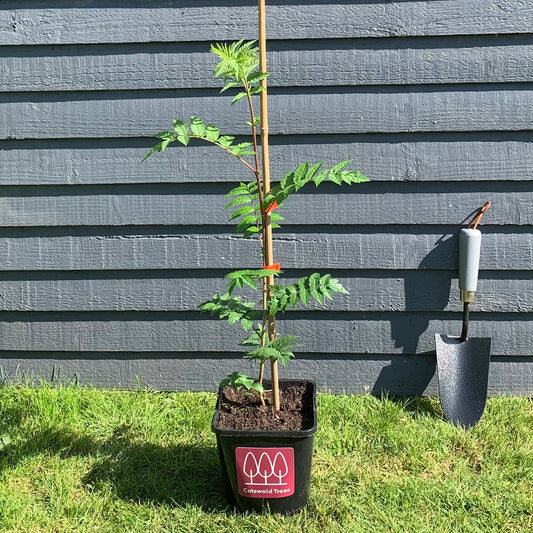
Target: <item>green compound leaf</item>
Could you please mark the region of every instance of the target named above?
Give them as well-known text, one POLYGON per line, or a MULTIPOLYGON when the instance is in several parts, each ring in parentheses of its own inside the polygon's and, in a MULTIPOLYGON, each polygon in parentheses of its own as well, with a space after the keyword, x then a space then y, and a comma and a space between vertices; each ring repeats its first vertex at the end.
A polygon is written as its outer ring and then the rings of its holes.
POLYGON ((265 363, 267 360, 276 361, 286 366, 292 357, 294 357, 292 350, 299 345, 294 344, 295 336, 289 335, 285 335, 283 336, 279 336, 274 340, 267 340, 265 346, 256 348, 244 355, 245 359, 261 361, 261 363, 265 363))
POLYGON ((261 313, 253 310, 255 305, 254 302, 242 302, 241 297, 233 297, 229 294, 220 295, 216 294, 208 301, 203 303, 199 306, 200 312, 209 312, 212 316, 216 316, 220 319, 227 319, 230 325, 239 322, 245 331, 251 329, 254 321, 260 317, 261 313))
POLYGON ((277 311, 285 312, 289 305, 292 309, 300 302, 308 306, 311 297, 322 305, 325 299, 331 299, 333 292, 348 294, 346 290, 337 279, 331 278, 331 274, 327 274, 321 277, 319 273, 314 273, 310 276, 300 278, 297 283, 285 286, 281 285, 274 285, 270 287, 271 296, 268 303, 270 315, 274 315, 277 311))
POLYGON ((262 393, 264 390, 263 386, 252 378, 242 373, 238 372, 234 372, 227 377, 221 381, 220 386, 223 387, 230 386, 228 387, 233 387, 238 390, 244 388, 249 391, 253 390, 262 393))
POLYGON ((280 208, 283 203, 292 193, 296 192, 309 183, 314 182, 316 187, 326 180, 339 184, 348 184, 361 183, 369 180, 360 171, 346 171, 342 170, 351 162, 348 160, 340 163, 329 169, 320 170, 323 164, 322 162, 317 163, 310 167, 308 163, 304 163, 298 167, 295 171, 287 173, 276 186, 272 188, 270 192, 264 200, 264 208, 266 209, 275 200, 280 208))
POLYGON ((214 69, 215 78, 222 78, 226 84, 223 90, 237 85, 241 85, 248 77, 253 72, 257 69, 259 62, 257 54, 258 49, 255 45, 255 41, 251 41, 245 42, 241 40, 228 45, 224 43, 212 45, 210 50, 219 56, 220 60, 214 69))

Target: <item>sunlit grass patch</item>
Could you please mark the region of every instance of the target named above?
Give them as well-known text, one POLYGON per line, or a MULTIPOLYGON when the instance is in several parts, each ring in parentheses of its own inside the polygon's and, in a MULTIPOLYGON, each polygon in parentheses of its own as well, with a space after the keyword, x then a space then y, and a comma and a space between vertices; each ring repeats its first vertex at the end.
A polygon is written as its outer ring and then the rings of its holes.
POLYGON ((438 398, 381 399, 370 396, 318 395, 319 425, 316 437, 309 507, 293 517, 239 513, 228 507, 223 490, 214 435, 209 431, 216 395, 201 393, 168 393, 145 390, 111 391, 71 386, 43 387, 8 386, 0 388, 0 434, 9 435, 11 441, 0 454, 0 531, 185 531, 220 531, 401 532, 470 531, 519 532, 532 530, 533 496, 533 406, 531 400, 516 398, 491 398, 480 424, 469 430, 454 427, 443 420, 438 398))

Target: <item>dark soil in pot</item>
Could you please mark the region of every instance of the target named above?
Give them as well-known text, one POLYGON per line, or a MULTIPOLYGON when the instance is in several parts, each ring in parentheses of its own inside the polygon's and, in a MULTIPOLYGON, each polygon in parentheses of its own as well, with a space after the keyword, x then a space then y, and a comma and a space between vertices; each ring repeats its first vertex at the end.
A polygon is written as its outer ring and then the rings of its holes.
POLYGON ((258 396, 243 389, 239 391, 231 387, 225 387, 221 390, 219 400, 219 411, 218 428, 223 429, 249 430, 296 431, 310 429, 314 425, 313 402, 313 386, 307 382, 302 382, 297 384, 281 385, 280 411, 275 411, 272 404, 270 391, 264 392, 266 406, 262 406, 258 396))

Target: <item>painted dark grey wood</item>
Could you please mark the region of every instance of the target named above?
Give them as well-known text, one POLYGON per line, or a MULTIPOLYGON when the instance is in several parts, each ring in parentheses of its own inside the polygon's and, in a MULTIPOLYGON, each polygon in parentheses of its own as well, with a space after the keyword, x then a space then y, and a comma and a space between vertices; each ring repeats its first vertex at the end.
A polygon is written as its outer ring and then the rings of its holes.
MULTIPOLYGON (((139 313, 131 312, 118 315, 101 313, 93 317, 91 313, 73 314, 67 317, 62 313, 51 313, 42 318, 39 313, 15 314, 3 318, 0 330, 0 351, 20 350, 25 351, 139 352, 164 351, 187 352, 232 352, 240 349, 239 343, 248 336, 237 324, 232 329, 221 321, 209 319, 195 313, 187 315, 180 313, 139 313)), ((280 333, 295 334, 300 340, 299 353, 335 353, 400 354, 431 353, 435 351, 434 332, 456 336, 461 334, 461 313, 361 313, 331 313, 309 312, 284 315, 278 319, 277 328, 280 333)), ((469 337, 492 337, 491 354, 495 356, 531 356, 530 332, 533 326, 532 316, 501 313, 496 317, 488 313, 471 313, 469 337)))
MULTIPOLYGON (((205 269, 258 268, 258 243, 230 235, 218 234, 172 234, 164 227, 161 235, 121 234, 83 236, 55 234, 45 237, 26 236, 6 237, 0 233, 0 271, 69 270, 205 269)), ((388 233, 377 232, 331 234, 329 227, 326 233, 286 234, 274 238, 275 258, 281 262, 283 268, 344 269, 453 269, 457 268, 456 234, 432 234, 420 228, 417 233, 388 233)), ((526 232, 504 233, 484 233, 481 270, 529 270, 533 260, 533 241, 526 232)))
MULTIPOLYGON (((36 6, 34 2, 7 2, 0 21, 0 44, 48 44, 126 42, 182 41, 248 39, 256 38, 257 15, 255 2, 237 0, 230 3, 184 1, 178 2, 140 2, 134 6, 121 7, 119 1, 114 6, 102 0, 86 6, 54 6, 44 3, 36 6)), ((533 8, 528 0, 492 0, 480 3, 467 0, 427 1, 392 2, 271 2, 268 7, 269 35, 271 39, 297 39, 343 37, 381 37, 423 35, 443 35, 529 33, 533 24, 533 8)))
MULTIPOLYGON (((181 277, 187 275, 178 270, 160 274, 151 271, 134 276, 131 272, 72 274, 70 278, 66 272, 0 274, 0 311, 195 311, 201 303, 226 290, 227 282, 221 279, 225 272, 221 271, 217 277, 181 277)), ((351 294, 337 296, 321 305, 312 300, 309 304, 309 310, 368 312, 428 312, 440 310, 456 312, 462 309, 455 273, 447 271, 418 270, 414 271, 390 271, 367 272, 336 271, 332 273, 351 294)), ((531 280, 518 273, 508 271, 500 274, 482 272, 472 311, 524 313, 533 309, 533 298, 531 294, 531 280)), ((258 299, 258 294, 246 289, 243 293, 250 302, 258 299)), ((282 278, 286 284, 297 281, 290 273, 282 278)))
MULTIPOLYGON (((517 186, 516 192, 509 187, 505 190, 491 191, 488 187, 481 191, 465 186, 450 186, 444 183, 428 187, 391 184, 368 184, 345 186, 340 193, 336 185, 323 185, 321 193, 317 194, 316 187, 312 184, 289 200, 278 212, 284 217, 283 226, 298 225, 314 226, 324 224, 337 225, 402 225, 435 223, 452 225, 472 214, 472 206, 481 206, 489 199, 494 206, 485 222, 494 225, 533 225, 533 185, 517 186)), ((224 194, 234 185, 229 184, 224 186, 214 186, 207 192, 204 186, 174 188, 150 186, 136 189, 131 187, 104 189, 78 188, 44 189, 0 188, 0 227, 63 226, 194 225, 203 226, 236 224, 227 220, 232 211, 223 209, 229 200, 224 194)))
MULTIPOLYGON (((489 394, 532 394, 533 372, 532 340, 533 183, 532 54, 533 4, 524 0, 473 2, 462 0, 382 2, 268 0, 272 172, 274 181, 303 162, 351 160, 372 182, 344 190, 329 184, 291 199, 282 231, 276 236, 275 254, 290 278, 316 270, 332 271, 350 291, 320 309, 316 304, 279 318, 278 329, 301 335, 301 356, 282 374, 317 378, 320 390, 407 394, 436 394, 434 333, 459 334, 461 317, 457 283, 456 230, 488 199, 494 204, 482 221, 483 239, 480 282, 472 312, 471 336, 491 336, 493 344, 489 394)), ((196 312, 196 305, 224 287, 218 276, 237 267, 258 267, 257 244, 234 237, 222 211, 225 192, 236 179, 251 179, 235 161, 196 141, 189 148, 175 147, 140 164, 157 131, 170 128, 172 118, 198 114, 227 133, 246 134, 244 105, 233 108, 242 127, 231 119, 230 96, 220 96, 210 73, 215 60, 208 52, 210 41, 256 37, 256 2, 251 0, 151 0, 123 3, 106 0, 89 0, 82 3, 8 0, 0 12, 0 170, 0 367, 6 380, 27 374, 54 380, 78 378, 104 386, 136 386, 136 378, 155 388, 214 390, 222 375, 248 364, 239 360, 238 331, 196 312)))
MULTIPOLYGON (((220 380, 235 369, 253 374, 255 369, 250 363, 233 357, 213 358, 206 357, 202 354, 191 354, 181 359, 178 354, 152 354, 148 357, 117 357, 116 353, 82 354, 67 353, 61 357, 56 353, 39 353, 30 359, 22 358, 20 354, 7 352, 0 360, 0 380, 5 383, 16 383, 33 379, 38 384, 41 379, 55 383, 78 381, 111 388, 134 388, 140 385, 165 390, 175 390, 216 391, 220 380)), ((304 376, 315 381, 320 392, 371 394, 422 395, 438 395, 438 385, 435 373, 435 356, 395 356, 373 357, 362 355, 345 356, 332 354, 325 366, 321 357, 299 357, 281 371, 282 377, 300 379, 304 376)), ((533 396, 533 358, 524 358, 493 358, 490 365, 488 389, 489 396, 504 395, 533 396)))
MULTIPOLYGON (((489 89, 419 90, 404 92, 396 89, 377 92, 369 90, 348 90, 326 93, 319 90, 291 91, 287 94, 272 93, 269 120, 272 134, 296 134, 309 131, 315 134, 420 132, 443 131, 507 131, 533 129, 533 116, 522 111, 533 106, 533 93, 529 90, 507 88, 503 85, 489 89)), ((248 133, 246 110, 244 106, 234 106, 234 119, 227 114, 232 97, 215 95, 207 91, 205 96, 194 96, 187 92, 162 92, 159 98, 154 98, 153 94, 139 91, 113 94, 76 93, 72 96, 54 92, 44 97, 38 94, 10 95, 0 102, 0 112, 4 118, 0 125, 0 139, 140 136, 170 128, 173 118, 185 118, 201 114, 204 120, 215 124, 222 130, 235 135, 248 133)))
MULTIPOLYGON (((529 37, 510 36, 503 42, 500 36, 489 40, 448 38, 436 43, 431 39, 389 39, 305 42, 274 45, 268 57, 270 87, 354 86, 423 84, 533 82, 533 45, 529 37)), ((0 81, 0 91, 58 91, 221 88, 222 82, 213 78, 212 71, 217 61, 208 44, 197 43, 187 46, 170 44, 166 45, 145 43, 141 45, 119 45, 108 47, 82 46, 54 49, 47 47, 20 47, 0 56, 0 71, 5 74, 0 81)))
MULTIPOLYGON (((372 182, 390 181, 409 182, 471 182, 482 181, 502 182, 501 187, 511 187, 510 182, 533 181, 533 134, 529 132, 489 132, 476 134, 464 133, 441 133, 386 135, 324 135, 317 139, 301 136, 273 136, 271 171, 274 179, 278 179, 304 162, 324 161, 331 166, 339 161, 353 159, 352 168, 363 170, 372 182)), ((155 155, 142 164, 141 160, 155 143, 155 139, 114 139, 23 141, 0 141, 0 164, 3 170, 2 185, 28 185, 197 182, 201 183, 226 182, 238 179, 249 180, 241 165, 216 148, 206 144, 188 146, 170 145, 164 153, 155 155)), ((168 123, 167 119, 155 129, 162 129, 168 123)), ((483 186, 492 191, 493 184, 483 186)), ((155 130, 150 130, 147 134, 152 135, 155 130)))

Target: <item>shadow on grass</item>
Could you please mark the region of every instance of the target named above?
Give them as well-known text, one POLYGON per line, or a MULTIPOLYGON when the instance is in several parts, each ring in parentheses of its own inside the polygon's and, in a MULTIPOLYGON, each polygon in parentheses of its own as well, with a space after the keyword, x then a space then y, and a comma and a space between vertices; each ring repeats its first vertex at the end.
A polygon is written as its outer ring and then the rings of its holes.
POLYGON ((160 504, 182 505, 191 504, 208 510, 222 510, 227 507, 216 449, 204 446, 174 445, 166 447, 150 444, 123 442, 118 450, 115 444, 110 445, 108 450, 102 450, 105 456, 96 463, 92 469, 84 478, 83 483, 89 487, 99 488, 110 487, 119 498, 132 501, 160 504))
POLYGON ((410 397, 382 396, 381 400, 388 400, 399 406, 402 410, 413 417, 424 416, 428 416, 432 418, 440 420, 443 419, 443 415, 438 398, 422 397, 410 397))
POLYGON ((176 506, 193 505, 209 511, 226 511, 229 504, 225 496, 216 446, 204 445, 171 444, 167 446, 141 442, 128 427, 117 429, 113 436, 106 440, 98 441, 89 436, 80 436, 67 430, 47 429, 22 445, 13 447, 0 464, 12 466, 25 457, 43 454, 56 455, 63 459, 76 456, 90 458, 91 469, 82 477, 82 484, 89 490, 108 491, 124 500, 142 503, 176 506))

